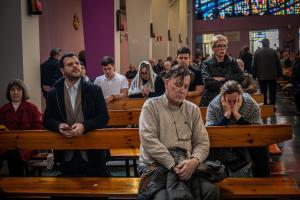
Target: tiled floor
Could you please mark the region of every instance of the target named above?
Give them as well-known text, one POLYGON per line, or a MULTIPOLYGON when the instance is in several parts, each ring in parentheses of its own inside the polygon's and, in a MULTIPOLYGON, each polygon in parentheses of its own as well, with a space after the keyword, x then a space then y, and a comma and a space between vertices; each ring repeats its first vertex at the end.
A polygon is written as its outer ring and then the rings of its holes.
POLYGON ((283 95, 279 93, 277 100, 276 108, 277 108, 276 112, 276 116, 271 119, 270 122, 279 124, 284 123, 288 123, 293 125, 293 139, 290 140, 283 143, 282 151, 282 155, 279 159, 284 162, 284 165, 286 169, 286 173, 296 179, 299 185, 300 185, 300 116, 296 116, 296 108, 293 99, 289 98, 287 98, 283 95))

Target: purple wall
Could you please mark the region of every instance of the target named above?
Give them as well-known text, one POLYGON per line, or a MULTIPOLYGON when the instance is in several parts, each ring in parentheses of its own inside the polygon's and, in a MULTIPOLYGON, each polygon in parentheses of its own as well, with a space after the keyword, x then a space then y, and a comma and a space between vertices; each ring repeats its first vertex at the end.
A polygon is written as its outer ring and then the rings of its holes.
POLYGON ((279 29, 280 48, 283 48, 283 40, 289 40, 294 39, 295 41, 296 51, 299 47, 299 43, 298 33, 300 25, 300 16, 292 15, 288 15, 284 16, 261 16, 241 17, 229 18, 224 20, 218 19, 210 21, 194 20, 193 29, 193 33, 195 37, 195 34, 210 33, 216 34, 229 31, 240 31, 240 42, 229 42, 229 52, 236 56, 240 50, 244 45, 249 45, 249 31, 261 30, 272 29, 279 29), (292 28, 290 31, 288 28, 288 24, 290 24, 292 28))
POLYGON ((72 51, 77 53, 84 48, 83 29, 82 19, 81 0, 63 0, 65 1, 57 0, 43 0, 43 15, 39 16, 40 34, 40 56, 41 62, 45 61, 49 56, 50 50, 55 47, 60 47, 64 51, 72 51), (78 17, 80 22, 79 30, 75 30, 73 27, 73 18, 75 12, 78 17))
POLYGON ((105 56, 110 56, 114 58, 114 1, 96 0, 82 0, 82 9, 84 32, 84 40, 86 53, 87 65, 87 72, 89 77, 93 79, 101 74, 103 74, 101 64, 101 59, 105 56))

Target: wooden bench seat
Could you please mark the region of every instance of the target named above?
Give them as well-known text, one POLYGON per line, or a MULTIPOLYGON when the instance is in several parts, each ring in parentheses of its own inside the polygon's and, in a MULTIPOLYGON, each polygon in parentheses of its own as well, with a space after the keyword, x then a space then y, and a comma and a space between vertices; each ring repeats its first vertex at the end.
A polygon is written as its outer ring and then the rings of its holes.
MULTIPOLYGON (((105 178, 99 178, 75 177, 71 178, 65 177, 0 177, 0 187, 5 196, 15 197, 18 196, 60 196, 99 197, 136 197, 140 178, 119 178, 115 177, 105 178)), ((0 150, 19 149, 53 149, 57 150, 76 149, 107 149, 130 148, 136 148, 140 145, 138 129, 134 128, 115 128, 107 129, 95 130, 86 135, 69 138, 65 138, 59 134, 46 130, 10 131, 0 132, 0 150)), ((225 126, 209 127, 207 128, 211 143, 211 147, 243 147, 264 146, 270 144, 284 141, 292 138, 292 125, 246 125, 233 127, 225 126)), ((294 179, 287 177, 274 177, 270 178, 238 178, 240 179, 228 178, 224 179, 220 184, 222 198, 260 198, 283 197, 300 197, 300 191, 294 179)))
MULTIPOLYGON (((0 178, 0 186, 6 195, 23 196, 66 196, 89 197, 137 197, 138 189, 140 178, 107 178, 85 177, 24 177, 7 177, 5 178, 0 178)), ((222 199, 245 198, 268 198, 291 197, 300 198, 300 191, 293 178, 285 177, 271 177, 269 178, 227 178, 218 184, 220 188, 222 199)))

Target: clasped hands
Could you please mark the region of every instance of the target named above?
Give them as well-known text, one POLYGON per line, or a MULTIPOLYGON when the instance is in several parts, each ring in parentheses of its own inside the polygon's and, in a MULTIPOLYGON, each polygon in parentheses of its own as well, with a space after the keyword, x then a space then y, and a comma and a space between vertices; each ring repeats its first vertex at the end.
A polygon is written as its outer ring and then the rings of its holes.
POLYGON ((228 120, 232 114, 236 120, 239 120, 241 116, 239 112, 240 109, 242 105, 242 95, 240 94, 236 97, 235 102, 233 105, 230 105, 227 95, 222 95, 221 98, 221 102, 223 110, 224 115, 228 120))
POLYGON ((69 124, 64 123, 60 123, 59 126, 59 132, 65 137, 73 137, 78 135, 82 135, 84 133, 85 129, 83 124, 81 123, 76 123, 71 126, 67 125, 69 124))
POLYGON ((193 158, 191 159, 185 160, 181 162, 181 163, 176 166, 172 167, 172 170, 178 175, 181 180, 189 180, 193 174, 199 164, 199 160, 197 158, 193 158))

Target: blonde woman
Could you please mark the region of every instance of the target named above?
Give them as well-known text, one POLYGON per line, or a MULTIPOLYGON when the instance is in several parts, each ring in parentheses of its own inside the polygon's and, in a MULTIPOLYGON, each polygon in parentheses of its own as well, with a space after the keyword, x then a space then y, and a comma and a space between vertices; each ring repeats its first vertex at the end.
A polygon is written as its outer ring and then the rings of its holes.
POLYGON ((227 54, 228 46, 228 41, 226 37, 220 34, 216 35, 212 38, 211 46, 214 53, 212 57, 205 60, 202 64, 202 73, 204 85, 204 92, 202 97, 200 106, 207 106, 214 97, 218 95, 221 87, 226 81, 230 80, 234 80, 240 83, 243 81, 244 77, 243 73, 240 69, 235 59, 231 57, 227 54))

